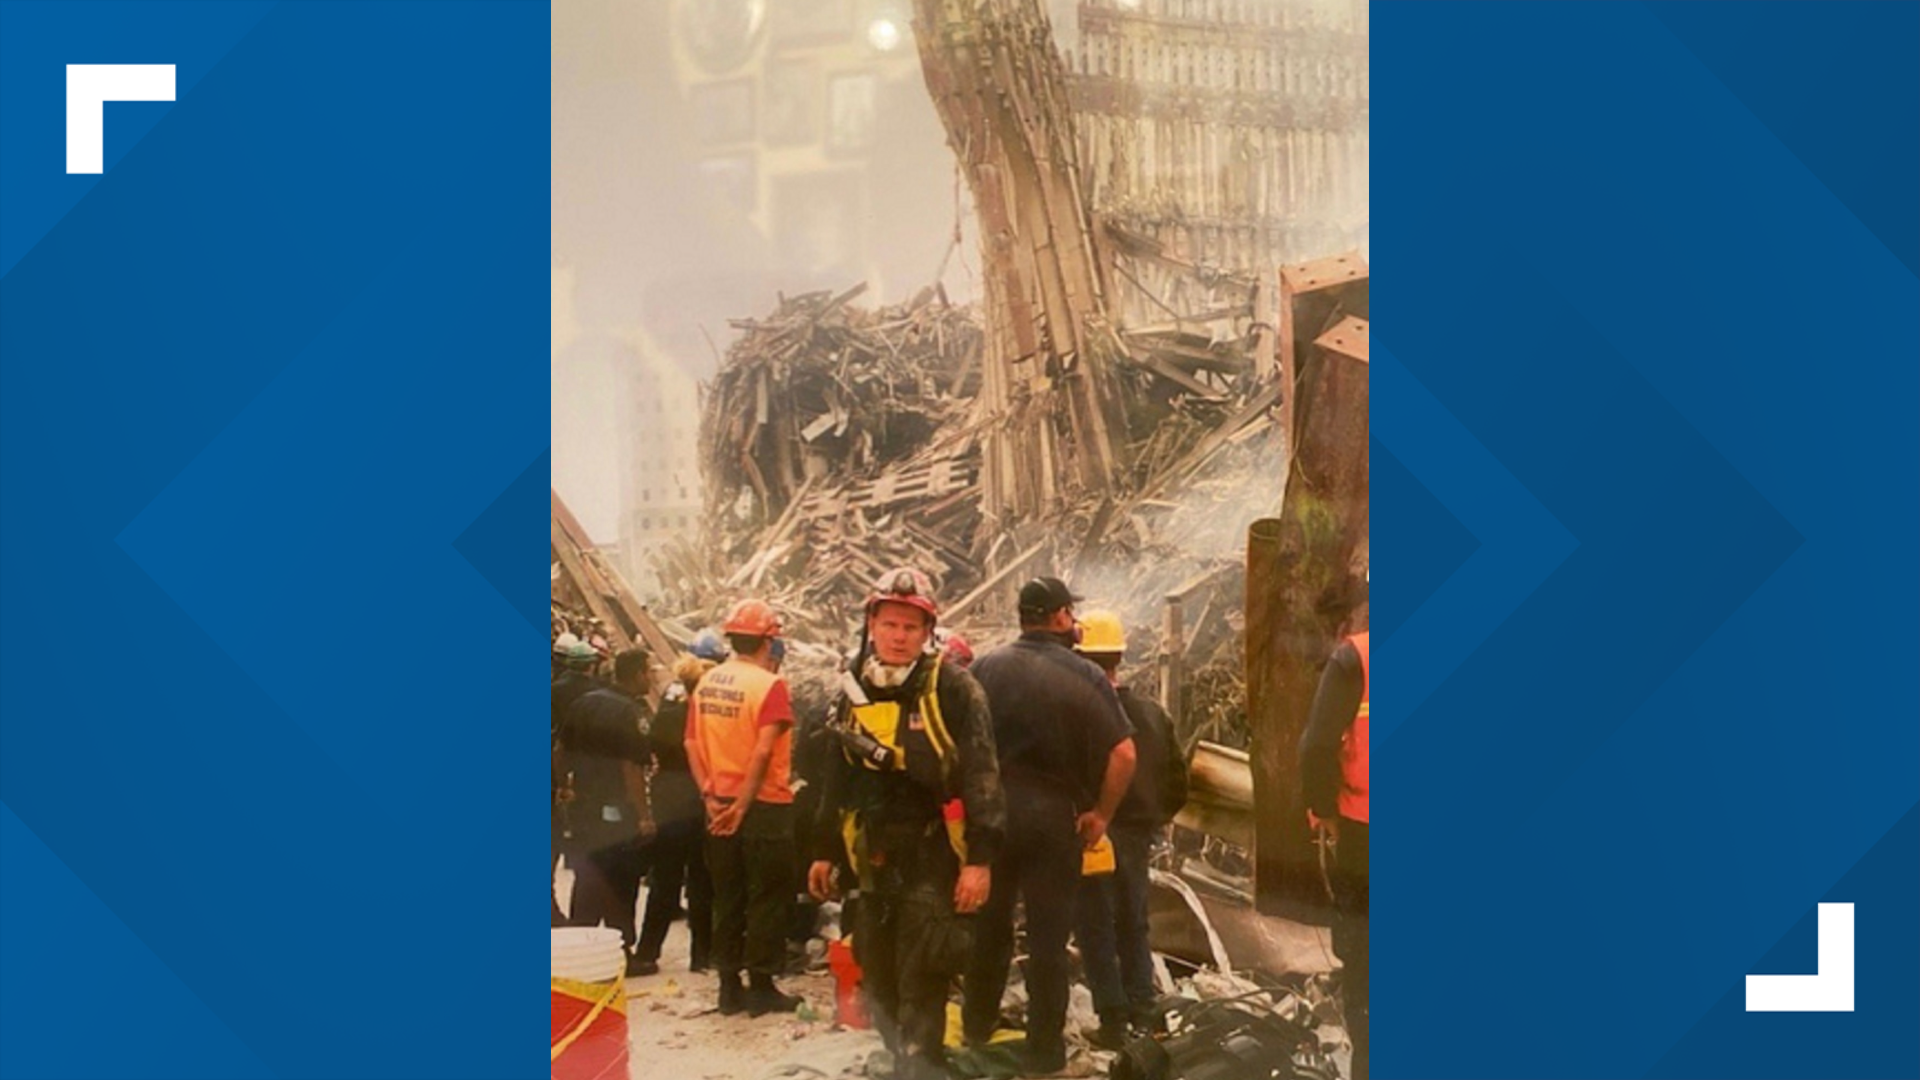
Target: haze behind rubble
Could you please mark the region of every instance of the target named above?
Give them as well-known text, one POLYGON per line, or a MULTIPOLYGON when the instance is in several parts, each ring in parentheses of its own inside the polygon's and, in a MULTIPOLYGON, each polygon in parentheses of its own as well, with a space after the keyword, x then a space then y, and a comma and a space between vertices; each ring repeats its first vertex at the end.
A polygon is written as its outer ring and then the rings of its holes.
MULTIPOLYGON (((551 59, 552 473, 554 485, 599 544, 619 538, 621 365, 633 362, 627 350, 644 339, 697 379, 709 376, 732 335, 726 321, 770 313, 779 293, 846 289, 857 282, 849 273, 821 273, 782 259, 775 244, 701 179, 693 115, 673 69, 668 0, 571 0, 553 6, 551 59)), ((932 282, 952 239, 956 217, 954 164, 915 61, 907 60, 903 77, 884 80, 879 88, 868 212, 868 304, 901 301, 932 282)), ((977 262, 968 211, 967 238, 947 263, 944 285, 956 304, 975 297, 977 262)), ((894 52, 911 59, 915 47, 909 37, 894 52)))
MULTIPOLYGON (((632 349, 652 347, 697 379, 707 379, 734 335, 727 321, 770 314, 780 293, 847 289, 859 276, 802 267, 700 177, 699 163, 713 152, 702 149, 670 47, 672 0, 569 0, 553 7, 551 80, 552 366, 552 482, 599 544, 620 539, 622 365, 633 364, 632 349)), ((957 206, 954 158, 920 76, 910 35, 898 47, 900 73, 880 86, 871 167, 865 306, 902 301, 932 283, 938 267, 949 298, 963 304, 978 297, 978 255, 970 205, 957 206), (944 262, 958 223, 964 236, 944 262)), ((1278 512, 1283 462, 1264 437, 1242 447, 1235 476, 1175 493, 1157 510, 1186 567, 1242 558, 1247 521, 1278 512)), ((1075 586, 1135 618, 1145 618, 1170 582, 1115 567, 1095 570, 1075 586)), ((1043 0, 1063 47, 1075 45, 1076 0, 1043 0)))

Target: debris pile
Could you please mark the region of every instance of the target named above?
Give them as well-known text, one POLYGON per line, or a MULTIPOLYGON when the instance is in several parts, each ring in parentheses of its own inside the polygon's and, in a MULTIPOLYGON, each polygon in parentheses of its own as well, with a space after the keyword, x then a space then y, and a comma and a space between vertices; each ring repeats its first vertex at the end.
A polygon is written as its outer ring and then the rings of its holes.
MULTIPOLYGON (((943 598, 945 624, 988 647, 1016 632, 1012 598, 1026 577, 1061 574, 1095 604, 1117 609, 1129 627, 1130 676, 1138 684, 1167 687, 1182 739, 1245 744, 1242 632, 1245 527, 1253 518, 1277 514, 1287 466, 1279 410, 1286 361, 1365 302, 1283 313, 1279 336, 1251 320, 1258 283, 1244 276, 1192 265, 1184 269, 1207 286, 1181 294, 1206 305, 1189 317, 1168 308, 1164 324, 1109 330, 1128 408, 1127 476, 1116 492, 1068 494, 1045 520, 1002 520, 988 514, 980 477, 986 437, 1040 440, 1047 432, 1020 429, 975 396, 983 377, 984 335, 978 313, 929 288, 907 303, 872 309, 854 304, 863 288, 783 297, 766 317, 739 320, 719 373, 705 389, 699 446, 708 504, 702 535, 667 546, 655 559, 663 594, 653 608, 671 633, 710 624, 741 594, 762 596, 781 610, 798 651, 788 662, 794 687, 831 679, 833 657, 857 635, 859 606, 873 581, 893 567, 910 564, 928 573, 943 598)), ((1130 238, 1132 259, 1155 258, 1140 238, 1130 238)))
POLYGON ((868 583, 891 566, 921 564, 946 588, 976 564, 965 543, 978 521, 975 481, 979 454, 966 420, 979 381, 983 336, 972 309, 954 307, 932 289, 908 303, 869 311, 849 304, 862 287, 839 294, 816 293, 783 299, 768 318, 732 322, 738 334, 716 379, 706 388, 699 446, 709 507, 699 541, 669 546, 656 560, 668 610, 684 625, 700 626, 743 591, 766 596, 781 609, 794 636, 815 641, 842 641, 849 607, 868 583))
POLYGON ((782 299, 770 317, 731 321, 739 336, 729 349, 726 363, 710 387, 700 437, 704 473, 717 514, 780 512, 793 503, 809 481, 832 475, 868 475, 915 455, 933 435, 962 411, 978 389, 983 336, 971 313, 934 300, 940 295, 931 289, 911 303, 869 311, 849 305, 866 288, 862 284, 838 295, 822 292, 782 299), (750 488, 756 498, 752 507, 738 507, 729 496, 750 488))
MULTIPOLYGON (((1157 627, 1159 596, 1196 577, 1226 593, 1235 587, 1244 516, 1278 503, 1276 389, 1237 395, 1231 385, 1208 386, 1204 397, 1181 386, 1137 398, 1143 412, 1136 484, 1131 495, 1071 501, 1054 521, 1002 523, 985 518, 978 480, 981 432, 996 418, 980 416, 966 396, 977 377, 981 337, 973 311, 931 299, 869 313, 823 293, 784 301, 771 318, 735 323, 742 331, 704 401, 702 457, 710 503, 702 538, 665 549, 657 564, 671 621, 693 627, 707 622, 742 592, 767 597, 782 610, 795 637, 845 643, 866 588, 889 568, 910 564, 928 571, 945 600, 951 623, 984 635, 1011 628, 1010 598, 1025 572, 1071 573, 1084 593, 1099 579, 1099 601, 1121 607, 1137 626, 1157 627)), ((1209 593, 1199 605, 1223 616, 1238 605, 1209 593)), ((1191 637, 1194 646, 1214 646, 1230 634, 1191 637)))

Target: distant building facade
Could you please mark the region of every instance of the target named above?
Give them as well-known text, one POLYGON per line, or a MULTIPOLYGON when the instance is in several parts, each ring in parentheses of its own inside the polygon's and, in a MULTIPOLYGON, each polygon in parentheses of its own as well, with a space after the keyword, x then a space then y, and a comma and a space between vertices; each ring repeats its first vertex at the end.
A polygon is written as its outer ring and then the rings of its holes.
POLYGON ((622 573, 644 601, 660 595, 653 557, 667 544, 677 539, 693 540, 699 533, 703 505, 696 451, 700 406, 697 380, 650 341, 640 337, 627 345, 620 408, 622 505, 618 564, 622 573))

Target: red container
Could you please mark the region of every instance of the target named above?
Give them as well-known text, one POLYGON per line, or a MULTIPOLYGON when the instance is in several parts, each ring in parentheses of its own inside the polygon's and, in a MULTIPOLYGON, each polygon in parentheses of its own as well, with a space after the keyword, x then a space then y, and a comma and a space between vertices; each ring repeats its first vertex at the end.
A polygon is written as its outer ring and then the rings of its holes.
POLYGON ((835 1021, 842 1026, 853 1029, 867 1029, 872 1026, 860 990, 862 971, 855 958, 850 939, 844 939, 828 942, 829 967, 835 979, 835 1021))
POLYGON ((629 1047, 626 1002, 620 978, 610 983, 583 983, 557 978, 552 980, 551 1003, 551 1080, 627 1080, 629 1047))

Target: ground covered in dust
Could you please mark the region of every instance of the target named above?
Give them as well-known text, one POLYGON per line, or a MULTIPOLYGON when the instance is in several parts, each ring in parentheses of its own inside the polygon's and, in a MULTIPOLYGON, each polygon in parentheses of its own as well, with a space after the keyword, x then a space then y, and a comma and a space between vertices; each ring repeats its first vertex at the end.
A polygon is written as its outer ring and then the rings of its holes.
POLYGON ((836 1030, 833 1024, 833 979, 825 972, 781 979, 782 990, 805 997, 806 1005, 793 1014, 752 1018, 745 1015, 723 1016, 716 1011, 716 977, 710 973, 691 974, 686 971, 688 937, 683 923, 676 923, 664 947, 659 975, 628 978, 632 1076, 638 1080, 754 1080, 776 1077, 863 1076, 866 1058, 882 1044, 872 1031, 836 1030))
MULTIPOLYGON (((751 1018, 743 1014, 729 1017, 718 1014, 716 976, 687 971, 689 937, 684 921, 674 923, 664 944, 658 975, 627 978, 631 1080, 853 1080, 867 1076, 869 1059, 882 1050, 880 1036, 869 1030, 846 1030, 833 1023, 834 982, 825 969, 780 979, 781 989, 805 999, 794 1013, 751 1018)), ((1068 1018, 1069 1064, 1064 1076, 1107 1076, 1113 1055, 1091 1049, 1083 1035, 1098 1023, 1085 985, 1072 987, 1068 1018)), ((1330 959, 1322 930, 1277 919, 1250 919, 1262 934, 1284 939, 1300 970, 1319 970, 1318 960, 1330 959)), ((1235 976, 1203 971, 1181 980, 1175 990, 1198 1000, 1244 995, 1253 985, 1235 976)), ((1340 1027, 1321 1029, 1341 1077, 1347 1074, 1349 1053, 1340 1027)), ((563 867, 558 877, 556 894, 564 910, 568 906, 571 879, 563 867)), ((1023 1005, 1024 988, 1016 977, 1009 989, 1009 1000, 1023 1005)))
MULTIPOLYGON (((771 1080, 776 1077, 842 1078, 864 1076, 867 1057, 882 1045, 874 1032, 838 1029, 833 1023, 833 979, 825 971, 780 979, 782 990, 804 997, 806 1004, 792 1014, 751 1018, 745 1015, 723 1016, 717 1012, 717 979, 713 973, 688 973, 689 937, 684 920, 674 922, 665 942, 658 975, 627 978, 632 1080, 771 1080)), ((556 878, 556 897, 564 911, 569 907, 572 877, 563 865, 556 878)), ((646 889, 642 888, 640 908, 644 911, 646 889)))

